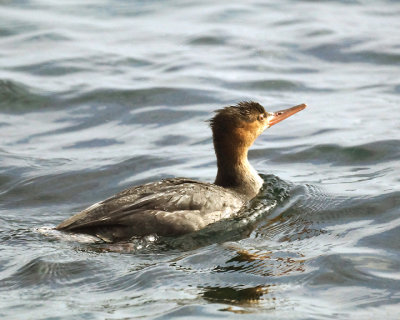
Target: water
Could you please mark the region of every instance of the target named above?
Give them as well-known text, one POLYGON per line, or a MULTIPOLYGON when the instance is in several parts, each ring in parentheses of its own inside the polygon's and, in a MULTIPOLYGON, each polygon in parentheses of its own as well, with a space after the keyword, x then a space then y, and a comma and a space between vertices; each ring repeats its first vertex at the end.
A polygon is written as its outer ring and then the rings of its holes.
POLYGON ((400 100, 400 5, 398 1, 248 1, 244 2, 208 1, 65 1, 2 1, 0 7, 0 315, 2 319, 199 319, 203 318, 272 319, 398 319, 400 308, 400 100), (265 178, 265 189, 249 207, 244 217, 220 223, 198 233, 175 239, 148 238, 113 246, 62 241, 36 233, 35 228, 55 225, 76 212, 127 187, 167 177, 184 176, 212 182, 216 171, 210 131, 205 121, 215 109, 247 99, 257 100, 272 111, 306 102, 310 107, 264 133, 250 151, 251 162, 265 178))

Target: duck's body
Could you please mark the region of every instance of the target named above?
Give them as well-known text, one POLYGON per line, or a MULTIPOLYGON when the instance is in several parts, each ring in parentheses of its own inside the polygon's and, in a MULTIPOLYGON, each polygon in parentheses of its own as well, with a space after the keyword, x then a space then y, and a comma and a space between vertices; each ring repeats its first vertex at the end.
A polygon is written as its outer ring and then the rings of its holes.
POLYGON ((211 121, 214 145, 217 158, 218 170, 217 176, 214 184, 201 182, 189 179, 181 178, 168 179, 127 189, 101 202, 95 204, 59 224, 55 229, 94 235, 106 241, 111 242, 128 239, 134 236, 143 236, 151 234, 156 234, 164 236, 175 236, 199 230, 210 224, 220 220, 232 217, 250 200, 256 196, 262 185, 262 179, 247 161, 247 151, 259 134, 272 125, 305 108, 305 104, 275 113, 267 113, 262 106, 254 102, 242 102, 236 106, 220 109, 211 121))
POLYGON ((110 198, 95 204, 61 223, 56 229, 92 234, 106 241, 116 241, 126 239, 135 236, 143 236, 151 234, 157 234, 163 236, 175 236, 199 230, 211 223, 233 216, 245 203, 247 199, 233 191, 216 185, 183 178, 174 178, 130 188, 119 193, 110 198))

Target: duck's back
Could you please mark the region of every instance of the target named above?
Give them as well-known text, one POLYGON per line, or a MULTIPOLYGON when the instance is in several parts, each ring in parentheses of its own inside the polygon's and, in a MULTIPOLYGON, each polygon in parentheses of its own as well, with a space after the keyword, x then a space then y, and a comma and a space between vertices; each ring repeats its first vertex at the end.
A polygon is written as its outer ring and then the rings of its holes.
POLYGON ((199 230, 211 223, 233 216, 244 204, 245 200, 234 191, 211 184, 183 178, 174 178, 130 188, 123 191, 110 198, 95 204, 61 223, 56 229, 61 230, 80 232, 95 235, 107 241, 116 241, 130 238, 134 236, 142 236, 150 234, 156 234, 164 236, 175 236, 199 230))

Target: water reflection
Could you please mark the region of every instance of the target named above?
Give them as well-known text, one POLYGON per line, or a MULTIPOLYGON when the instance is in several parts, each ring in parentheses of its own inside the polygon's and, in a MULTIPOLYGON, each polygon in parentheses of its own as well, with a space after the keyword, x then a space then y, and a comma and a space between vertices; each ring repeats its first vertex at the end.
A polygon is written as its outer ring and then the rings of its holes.
POLYGON ((203 289, 202 297, 207 300, 212 302, 225 303, 244 306, 247 305, 256 304, 262 299, 264 295, 268 294, 269 289, 270 285, 266 286, 260 286, 245 288, 221 287, 208 287, 203 289))
POLYGON ((305 258, 303 254, 290 252, 278 251, 257 251, 251 252, 247 250, 239 250, 233 258, 229 259, 223 266, 217 266, 213 271, 220 272, 242 272, 269 277, 287 276, 288 275, 301 273, 305 271, 305 258))

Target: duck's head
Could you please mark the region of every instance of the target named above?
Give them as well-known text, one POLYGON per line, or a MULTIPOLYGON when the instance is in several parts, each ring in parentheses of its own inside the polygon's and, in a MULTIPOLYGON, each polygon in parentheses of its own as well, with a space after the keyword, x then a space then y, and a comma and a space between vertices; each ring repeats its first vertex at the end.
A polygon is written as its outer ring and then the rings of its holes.
POLYGON ((258 136, 266 129, 302 110, 306 108, 306 104, 302 104, 286 109, 275 112, 267 112, 261 104, 251 101, 243 101, 234 106, 229 106, 219 110, 216 110, 216 115, 209 121, 213 132, 213 138, 215 147, 218 147, 221 143, 225 145, 230 145, 233 147, 243 147, 247 148, 251 146, 258 136))

